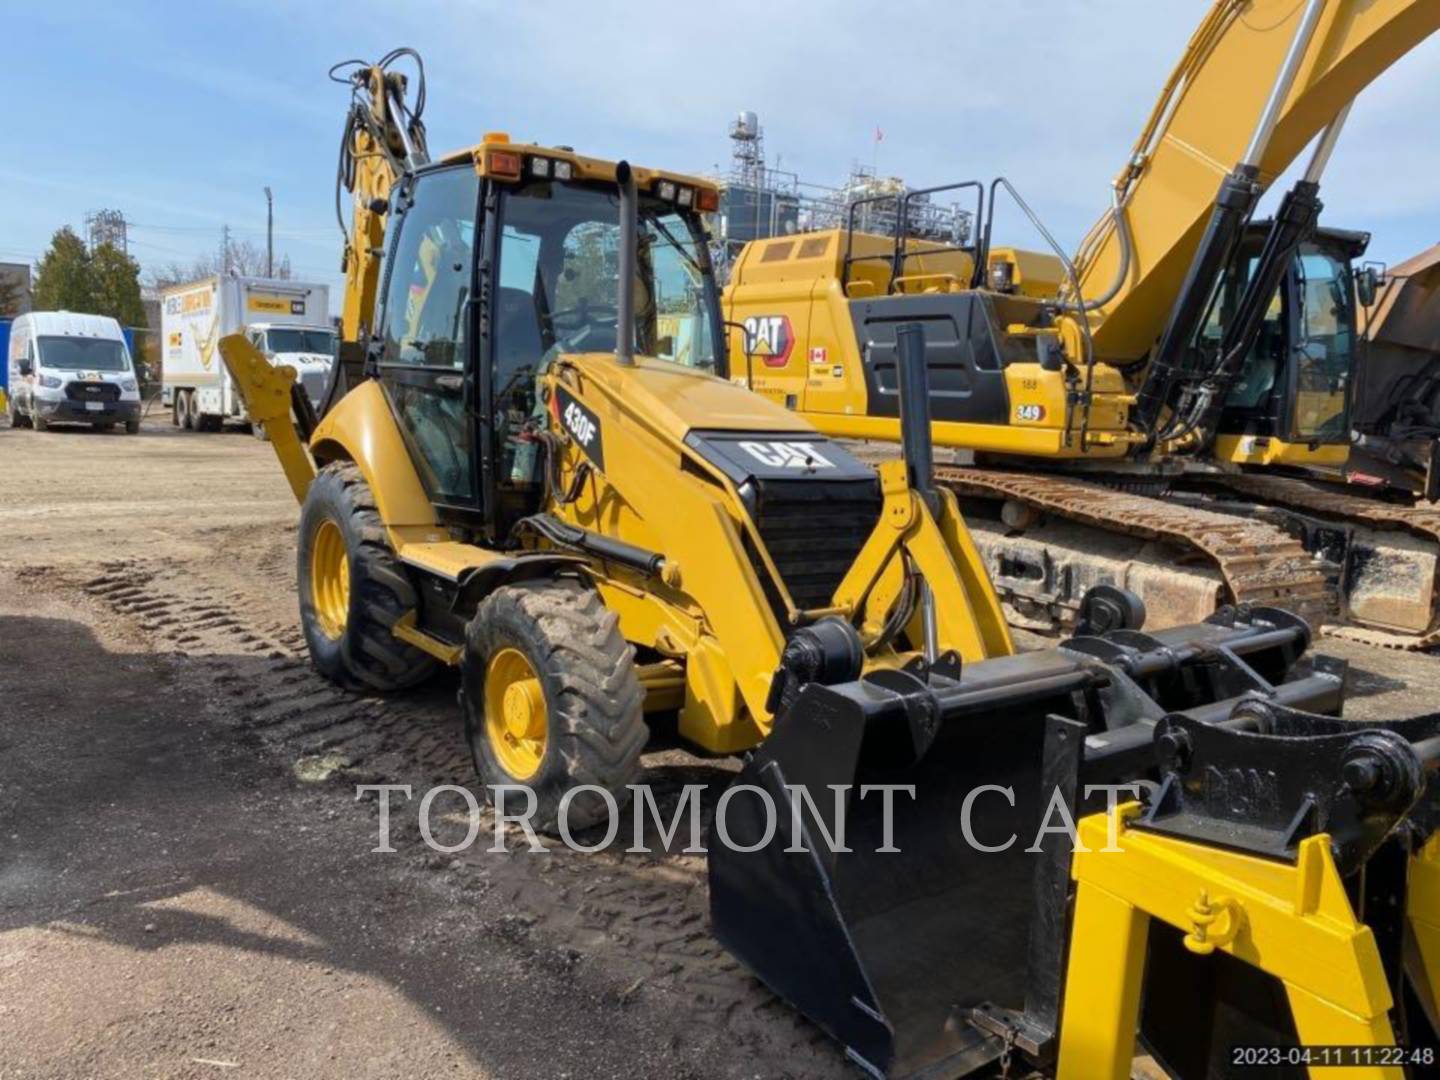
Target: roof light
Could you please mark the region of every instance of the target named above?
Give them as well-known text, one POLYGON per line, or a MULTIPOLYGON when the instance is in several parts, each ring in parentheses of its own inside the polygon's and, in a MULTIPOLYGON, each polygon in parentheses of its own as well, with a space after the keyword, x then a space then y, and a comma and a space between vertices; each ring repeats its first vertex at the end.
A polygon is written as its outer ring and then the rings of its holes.
POLYGON ((673 182, 661 180, 657 186, 657 191, 659 198, 669 201, 673 201, 676 196, 676 186, 673 182))
POLYGON ((538 177, 549 177, 551 172, 551 161, 543 157, 532 157, 530 160, 530 170, 532 175, 538 177))
POLYGON ((694 189, 687 187, 682 187, 679 189, 677 201, 681 207, 690 207, 693 203, 695 194, 694 189))
POLYGON ((484 133, 482 137, 482 143, 487 144, 508 144, 510 141, 509 135, 504 132, 493 131, 484 133))
POLYGON ((714 212, 718 210, 719 202, 718 192, 713 189, 703 188, 697 191, 696 205, 698 210, 705 212, 714 212))
POLYGON ((571 162, 560 160, 556 160, 553 164, 553 172, 555 179, 563 181, 568 181, 572 179, 573 169, 571 162))
POLYGON ((491 150, 488 154, 487 161, 489 173, 497 178, 515 180, 520 179, 522 170, 522 156, 515 152, 491 150))

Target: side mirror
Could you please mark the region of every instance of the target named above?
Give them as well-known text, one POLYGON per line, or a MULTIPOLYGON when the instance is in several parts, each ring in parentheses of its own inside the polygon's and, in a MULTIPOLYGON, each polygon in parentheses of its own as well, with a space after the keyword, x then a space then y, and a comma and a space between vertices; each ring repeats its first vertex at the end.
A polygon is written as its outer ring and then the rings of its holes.
POLYGON ((27 377, 33 374, 33 363, 27 358, 21 358, 18 363, 18 370, 20 375, 27 377))
POLYGON ((1357 276, 1356 287, 1357 298, 1362 306, 1368 308, 1375 304, 1380 288, 1386 284, 1385 267, 1381 264, 1367 263, 1359 272, 1357 276))

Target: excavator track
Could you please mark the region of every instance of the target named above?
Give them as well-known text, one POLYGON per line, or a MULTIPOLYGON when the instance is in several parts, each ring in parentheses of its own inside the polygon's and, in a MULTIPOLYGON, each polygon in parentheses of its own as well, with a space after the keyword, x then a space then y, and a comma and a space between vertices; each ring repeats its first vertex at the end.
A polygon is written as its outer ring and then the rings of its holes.
MULTIPOLYGON (((1420 650, 1440 646, 1440 584, 1435 575, 1440 562, 1440 508, 1428 505, 1407 506, 1352 494, 1338 485, 1285 476, 1245 474, 1221 479, 1222 486, 1260 505, 1288 510, 1342 526, 1411 538, 1416 548, 1410 559, 1376 558, 1371 552, 1347 553, 1343 598, 1348 609, 1346 623, 1326 628, 1328 633, 1388 648, 1420 650), (1384 626, 1388 608, 1395 606, 1389 598, 1399 596, 1410 610, 1409 629, 1384 626), (1389 577, 1378 586, 1366 578, 1389 577), (1380 599, 1361 597, 1384 590, 1380 599), (1428 612, 1414 610, 1427 606, 1428 612)), ((1349 548, 1363 547, 1352 542, 1349 548)))
POLYGON ((1275 525, 1108 488, 1089 482, 1056 475, 937 464, 935 478, 961 495, 1013 500, 1048 513, 1099 529, 1178 544, 1204 556, 1220 573, 1231 603, 1251 603, 1285 607, 1318 628, 1334 609, 1335 599, 1323 568, 1300 541, 1275 525))

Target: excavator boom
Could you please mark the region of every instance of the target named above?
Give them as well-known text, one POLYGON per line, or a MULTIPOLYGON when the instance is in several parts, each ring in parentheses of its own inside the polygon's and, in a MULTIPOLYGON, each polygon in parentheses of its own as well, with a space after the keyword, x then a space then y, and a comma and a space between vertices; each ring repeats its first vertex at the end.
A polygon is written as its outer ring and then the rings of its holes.
POLYGON ((1118 214, 1109 210, 1091 231, 1076 258, 1082 292, 1088 303, 1103 299, 1094 312, 1093 338, 1098 357, 1130 362, 1144 358, 1164 328, 1202 241, 1219 189, 1240 163, 1253 166, 1262 189, 1272 183, 1369 83, 1440 26, 1440 4, 1426 0, 1219 0, 1198 28, 1165 87, 1114 186, 1118 214), (1299 46, 1292 73, 1286 65, 1299 46))

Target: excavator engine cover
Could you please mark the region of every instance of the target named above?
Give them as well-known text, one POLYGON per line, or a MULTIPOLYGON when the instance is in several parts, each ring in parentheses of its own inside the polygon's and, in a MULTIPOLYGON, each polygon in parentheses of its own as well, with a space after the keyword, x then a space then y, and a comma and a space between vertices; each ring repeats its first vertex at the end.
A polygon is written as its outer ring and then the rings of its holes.
POLYGON ((1275 609, 1225 610, 1206 623, 1146 634, 1132 629, 1070 640, 1059 648, 979 662, 960 670, 953 658, 826 685, 822 676, 797 689, 792 678, 770 737, 751 757, 710 831, 709 866, 712 918, 716 937, 769 986, 843 1043, 850 1058, 876 1076, 960 1075, 998 1060, 1004 1041, 971 1023, 972 1010, 992 1006, 1018 1011, 1031 1002, 1037 966, 1058 972, 1065 934, 1069 847, 1062 815, 1106 806, 1103 793, 1077 803, 1075 787, 1155 776, 1154 733, 1168 715, 1215 722, 1244 700, 1337 714, 1343 695, 1343 664, 1296 665, 1309 642, 1305 623, 1275 609), (1051 801, 1055 789, 1066 796, 1061 811, 1051 801))

